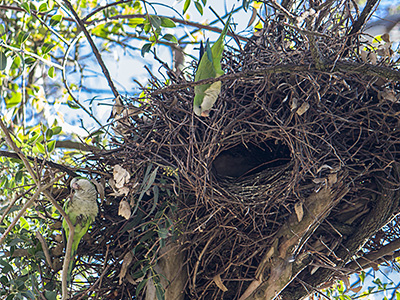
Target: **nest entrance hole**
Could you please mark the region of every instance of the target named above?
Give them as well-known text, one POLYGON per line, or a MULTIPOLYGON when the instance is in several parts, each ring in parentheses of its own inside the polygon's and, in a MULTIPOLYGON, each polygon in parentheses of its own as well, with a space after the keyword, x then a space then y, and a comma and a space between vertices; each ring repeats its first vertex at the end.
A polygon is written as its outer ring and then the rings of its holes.
POLYGON ((280 141, 275 139, 271 139, 258 144, 251 144, 247 145, 241 144, 235 146, 229 149, 222 151, 215 159, 212 164, 212 171, 219 177, 242 177, 258 173, 266 169, 275 167, 286 164, 291 160, 291 153, 289 147, 280 141))

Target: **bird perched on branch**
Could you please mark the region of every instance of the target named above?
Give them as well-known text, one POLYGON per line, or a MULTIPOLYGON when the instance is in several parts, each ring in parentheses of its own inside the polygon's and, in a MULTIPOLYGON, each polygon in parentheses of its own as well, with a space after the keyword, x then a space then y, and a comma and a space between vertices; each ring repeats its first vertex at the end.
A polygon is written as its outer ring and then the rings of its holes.
MULTIPOLYGON (((195 82, 205 79, 212 78, 216 78, 225 74, 221 67, 221 63, 224 46, 224 39, 227 33, 229 26, 231 15, 230 15, 220 36, 216 42, 210 47, 209 41, 207 39, 203 55, 201 52, 200 60, 195 77, 195 82)), ((193 107, 194 113, 198 116, 208 116, 210 110, 217 99, 221 89, 221 82, 219 81, 209 84, 198 85, 194 87, 195 94, 193 107)))
MULTIPOLYGON (((97 199, 98 195, 95 185, 87 179, 82 177, 77 177, 72 179, 70 184, 73 194, 64 205, 64 209, 74 227, 74 234, 71 253, 67 276, 67 281, 71 283, 71 275, 74 262, 74 258, 80 241, 90 227, 98 213, 97 199)), ((62 223, 62 227, 65 232, 66 237, 68 240, 69 232, 69 228, 65 218, 62 223)))

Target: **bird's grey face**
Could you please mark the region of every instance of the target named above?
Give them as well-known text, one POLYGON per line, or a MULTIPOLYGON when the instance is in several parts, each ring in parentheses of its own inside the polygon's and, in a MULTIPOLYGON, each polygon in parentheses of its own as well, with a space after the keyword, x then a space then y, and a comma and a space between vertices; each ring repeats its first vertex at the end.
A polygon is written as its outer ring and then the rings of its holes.
POLYGON ((82 178, 73 178, 71 181, 70 185, 71 187, 75 192, 86 191, 92 188, 93 186, 93 185, 89 180, 82 178))

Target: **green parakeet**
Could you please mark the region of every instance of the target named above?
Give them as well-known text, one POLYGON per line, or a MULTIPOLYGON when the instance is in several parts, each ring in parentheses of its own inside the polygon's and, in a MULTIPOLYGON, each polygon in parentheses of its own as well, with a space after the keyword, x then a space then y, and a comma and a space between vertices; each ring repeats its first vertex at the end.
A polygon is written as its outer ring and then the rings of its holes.
MULTIPOLYGON (((64 205, 64 210, 75 228, 70 261, 67 276, 67 281, 71 282, 71 274, 74 263, 74 258, 80 241, 88 230, 98 213, 97 198, 98 194, 94 184, 87 179, 80 177, 76 177, 71 180, 70 186, 73 192, 73 194, 64 205)), ((62 223, 62 227, 65 232, 66 237, 68 240, 69 232, 69 228, 65 218, 62 223)))
MULTIPOLYGON (((218 77, 224 74, 224 72, 221 67, 221 63, 224 46, 224 39, 227 33, 229 26, 231 15, 230 15, 220 36, 216 42, 210 47, 209 43, 207 40, 204 53, 201 57, 195 76, 195 82, 205 79, 218 77)), ((193 107, 194 113, 198 116, 208 116, 210 110, 217 99, 221 89, 221 82, 219 81, 210 84, 198 85, 194 87, 195 94, 193 107)))

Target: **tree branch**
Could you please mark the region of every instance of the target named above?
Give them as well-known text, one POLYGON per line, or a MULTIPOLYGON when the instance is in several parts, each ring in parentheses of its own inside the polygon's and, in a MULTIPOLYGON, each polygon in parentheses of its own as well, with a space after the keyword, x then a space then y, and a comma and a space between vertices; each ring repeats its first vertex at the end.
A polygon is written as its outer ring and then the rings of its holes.
POLYGON ((110 87, 115 97, 117 97, 119 94, 112 80, 108 70, 103 60, 102 59, 100 54, 94 42, 86 28, 84 23, 79 17, 72 5, 68 0, 63 0, 63 1, 71 12, 80 28, 83 32, 89 43, 96 58, 96 59, 100 66, 104 75, 105 76, 110 87))

